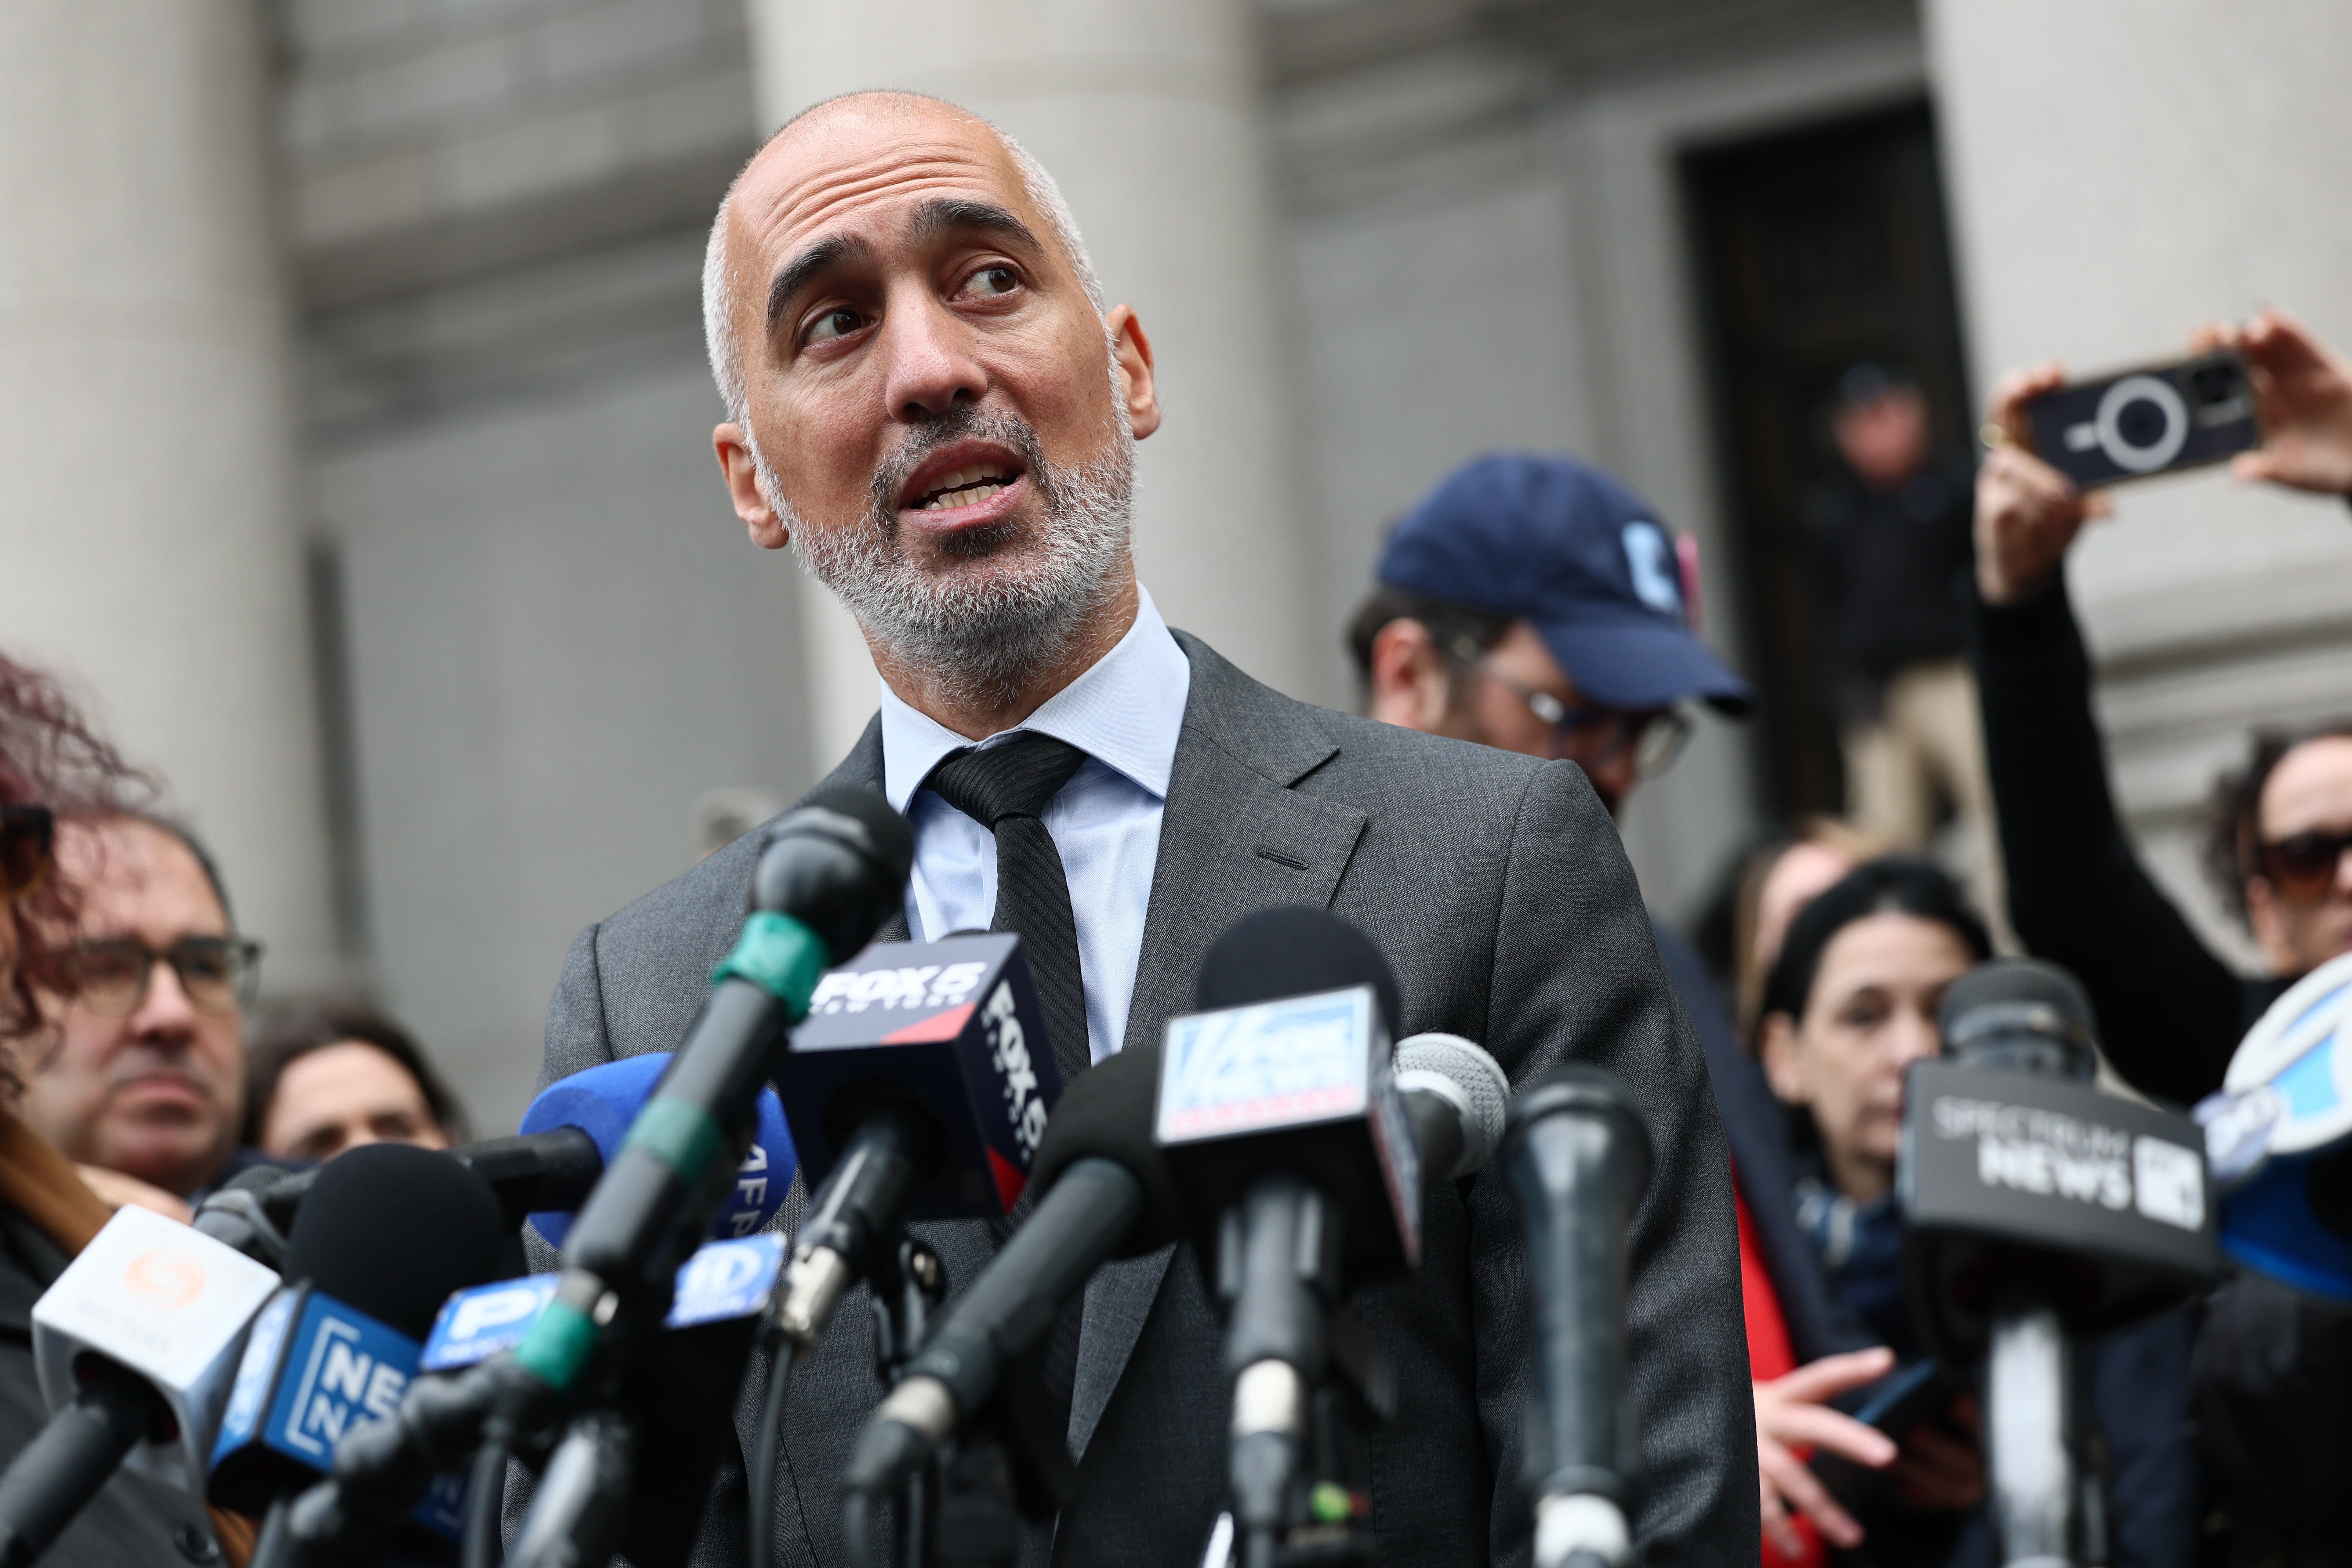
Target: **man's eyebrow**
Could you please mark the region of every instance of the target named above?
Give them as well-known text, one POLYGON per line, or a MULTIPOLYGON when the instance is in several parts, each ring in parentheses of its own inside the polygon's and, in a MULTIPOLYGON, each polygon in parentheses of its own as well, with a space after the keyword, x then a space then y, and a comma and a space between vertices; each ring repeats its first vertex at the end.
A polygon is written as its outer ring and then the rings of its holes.
POLYGON ((866 240, 853 236, 835 236, 817 241, 800 253, 776 274, 768 291, 766 321, 768 330, 772 334, 790 300, 817 277, 854 257, 862 258, 871 255, 871 247, 866 240))
POLYGON ((1041 248, 1033 232, 1010 210, 995 204, 969 198, 942 197, 925 202, 915 213, 913 226, 917 240, 926 242, 947 231, 962 230, 988 233, 1018 241, 1033 249, 1041 248))

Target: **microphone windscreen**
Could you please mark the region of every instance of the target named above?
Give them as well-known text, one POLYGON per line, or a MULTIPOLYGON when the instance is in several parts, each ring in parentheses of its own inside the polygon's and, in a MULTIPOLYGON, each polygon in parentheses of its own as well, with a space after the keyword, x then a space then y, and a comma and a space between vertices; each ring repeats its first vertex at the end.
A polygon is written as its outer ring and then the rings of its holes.
POLYGON ((264 1193, 299 1173, 288 1168, 270 1164, 254 1164, 242 1169, 222 1184, 220 1189, 264 1193))
MULTIPOLYGON (((525 1111, 518 1131, 526 1135, 572 1126, 587 1133, 608 1166, 614 1158, 628 1131, 673 1058, 664 1051, 621 1058, 564 1078, 542 1089, 525 1111)), ((748 1236, 762 1228, 781 1206, 791 1185, 797 1155, 775 1090, 763 1085, 760 1092, 751 1153, 713 1226, 712 1236, 719 1238, 748 1236)), ((563 1247, 573 1215, 560 1211, 530 1214, 530 1223, 551 1246, 563 1247)))
POLYGON ((1117 1257, 1130 1258, 1152 1251, 1183 1235, 1184 1213, 1172 1175, 1156 1143, 1153 1126, 1160 1053, 1157 1046, 1139 1046, 1107 1058, 1076 1078, 1054 1107, 1031 1171, 1031 1189, 1042 1199, 1067 1166, 1088 1156, 1108 1159, 1133 1173, 1143 1190, 1145 1208, 1117 1257))
POLYGON ((1234 922, 1208 948, 1196 987, 1195 1009, 1206 1012, 1369 984, 1373 987, 1390 1038, 1399 1036, 1401 1009, 1398 988, 1390 967, 1374 942, 1356 925, 1325 910, 1306 906, 1286 906, 1257 911, 1234 922))
POLYGON ((402 1143, 382 1142, 350 1149, 320 1169, 289 1237, 286 1275, 289 1280, 309 1279, 318 1290, 420 1342, 427 1337, 440 1306, 454 1291, 502 1277, 505 1237, 500 1204, 486 1177, 445 1154, 402 1143))
POLYGON ((1938 1025, 1948 1051, 1968 1043, 1975 1018, 1997 1018, 2006 1028, 2026 1027, 2057 1040, 2085 1046, 2096 1043, 2095 1019, 2089 997, 2074 976, 2055 964, 2032 958, 2005 957, 1978 964, 1951 984, 1944 994, 1938 1011, 1938 1025))
POLYGON ((910 871, 914 848, 912 831, 906 818, 890 807, 886 798, 873 790, 857 786, 841 786, 816 792, 802 802, 802 809, 822 809, 852 818, 866 829, 875 851, 902 881, 910 871))

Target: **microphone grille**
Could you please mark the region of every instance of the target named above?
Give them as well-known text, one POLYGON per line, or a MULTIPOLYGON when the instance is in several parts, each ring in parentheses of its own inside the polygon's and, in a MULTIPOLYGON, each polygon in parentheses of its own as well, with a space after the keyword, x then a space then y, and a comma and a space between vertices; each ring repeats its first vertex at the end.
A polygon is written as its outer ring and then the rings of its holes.
POLYGON ((1394 1065, 1399 1090, 1431 1089, 1451 1100, 1462 1110, 1465 1146, 1461 1165, 1465 1170, 1481 1169, 1491 1158, 1504 1135, 1509 1103, 1509 1082, 1498 1062, 1481 1047, 1460 1036, 1431 1032, 1410 1037, 1396 1047, 1394 1065))
POLYGON ((1195 1006, 1205 1012, 1368 984, 1373 987, 1391 1039, 1397 1036, 1401 1009, 1398 986, 1387 961, 1370 937, 1349 921, 1322 909, 1301 905, 1264 909, 1235 921, 1212 944, 1203 958, 1196 987, 1195 1006))
POLYGON ((308 1279, 320 1291, 417 1341, 424 1341, 443 1301, 455 1290, 499 1279, 506 1261, 504 1220, 498 1197, 484 1175, 446 1154, 402 1143, 375 1143, 347 1151, 320 1167, 288 1238, 287 1279, 308 1279))

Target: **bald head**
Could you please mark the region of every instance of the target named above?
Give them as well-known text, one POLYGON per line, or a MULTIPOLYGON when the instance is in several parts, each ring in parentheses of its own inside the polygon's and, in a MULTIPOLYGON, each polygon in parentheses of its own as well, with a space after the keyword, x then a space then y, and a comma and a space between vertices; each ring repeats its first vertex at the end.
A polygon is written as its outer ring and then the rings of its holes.
POLYGON ((745 334, 764 326, 773 287, 762 289, 742 255, 734 217, 739 192, 758 187, 761 175, 812 148, 858 137, 920 131, 987 148, 1003 161, 1055 247, 1096 310, 1103 309, 1107 299, 1074 217, 1054 177, 1016 140, 983 118, 960 106, 926 95, 890 89, 871 89, 824 100, 802 110, 773 132, 740 171, 718 208, 708 241, 701 285, 707 352, 715 382, 732 420, 744 421, 747 395, 745 334))

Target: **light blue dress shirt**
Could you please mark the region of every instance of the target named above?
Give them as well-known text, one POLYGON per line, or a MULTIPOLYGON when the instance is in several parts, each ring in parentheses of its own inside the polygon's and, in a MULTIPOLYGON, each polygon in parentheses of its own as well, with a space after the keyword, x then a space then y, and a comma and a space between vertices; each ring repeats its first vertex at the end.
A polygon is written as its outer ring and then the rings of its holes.
MULTIPOLYGON (((1091 1060, 1099 1061, 1120 1049, 1132 998, 1169 784, 1189 689, 1191 664, 1142 589, 1135 622, 1116 647, 1017 727, 1052 735, 1087 752, 1087 759, 1045 807, 1041 819, 1057 847, 1070 889, 1084 985, 1091 1060)), ((911 820, 916 850, 905 901, 910 934, 919 942, 991 924, 998 891, 994 836, 919 784, 947 753, 971 743, 904 702, 885 681, 880 688, 886 797, 911 820)), ((982 747, 998 744, 1015 731, 982 741, 982 747)))

